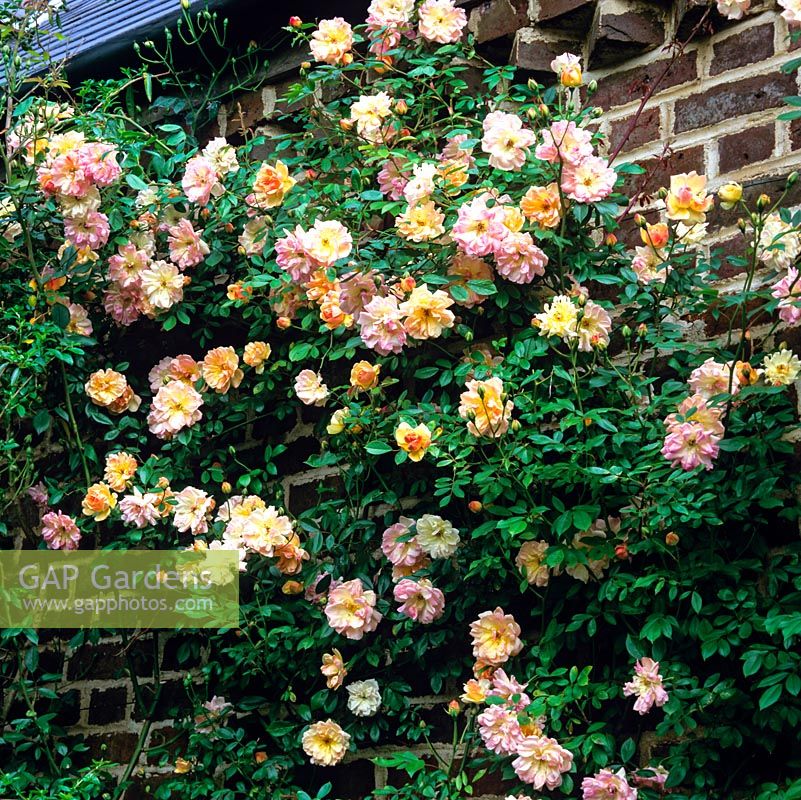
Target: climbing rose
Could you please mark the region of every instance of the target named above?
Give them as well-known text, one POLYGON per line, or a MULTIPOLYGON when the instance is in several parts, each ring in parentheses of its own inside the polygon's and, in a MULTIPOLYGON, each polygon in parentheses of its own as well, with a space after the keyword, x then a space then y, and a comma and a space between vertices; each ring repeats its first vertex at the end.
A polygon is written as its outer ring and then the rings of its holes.
POLYGON ((631 681, 626 683, 623 688, 624 696, 637 696, 634 706, 634 710, 638 711, 640 715, 644 715, 655 705, 660 708, 668 701, 668 694, 662 684, 663 679, 659 671, 659 664, 648 657, 643 657, 635 663, 635 673, 631 681))
POLYGON ((451 328, 454 324, 455 316, 448 308, 453 305, 453 299, 439 288, 432 293, 426 286, 420 286, 413 289, 408 299, 399 305, 399 312, 406 317, 403 323, 407 334, 417 339, 427 339, 438 338, 442 333, 444 329, 451 328))
POLYGON ((455 553, 460 542, 459 531, 448 521, 439 516, 430 514, 423 514, 415 525, 417 542, 423 551, 432 558, 448 558, 455 553))
POLYGON ((519 637, 520 629, 513 616, 505 614, 502 608, 498 607, 493 611, 484 611, 479 616, 470 626, 473 648, 473 657, 492 666, 499 666, 507 661, 511 657, 518 654, 522 648, 523 644, 519 637))
POLYGON ((561 219, 561 201, 558 184, 553 182, 545 186, 533 186, 528 189, 520 202, 520 209, 523 214, 542 228, 548 229, 557 227, 561 219))
POLYGON ((372 590, 365 590, 359 578, 341 583, 329 591, 325 612, 329 625, 337 632, 353 640, 359 640, 367 633, 374 631, 382 618, 382 614, 375 610, 376 596, 372 590))
POLYGON ((320 671, 326 678, 326 684, 329 689, 336 690, 342 686, 347 673, 341 653, 338 649, 333 648, 331 653, 323 653, 320 671))
POLYGON ((544 787, 554 789, 562 784, 562 774, 571 770, 573 758, 572 753, 559 745, 556 739, 540 736, 528 736, 523 739, 517 748, 518 756, 514 761, 512 765, 518 777, 525 782, 533 785, 535 789, 540 790, 544 787))
POLYGON ((296 183, 295 179, 291 177, 285 164, 278 159, 273 166, 264 161, 257 172, 252 186, 253 192, 247 199, 248 204, 258 209, 270 209, 281 205, 286 195, 296 183))
POLYGON ((341 16, 321 21, 311 38, 311 52, 316 61, 332 64, 342 63, 353 46, 353 34, 351 26, 341 16))
POLYGON ((367 679, 369 680, 356 681, 347 686, 348 699, 347 704, 349 710, 356 716, 364 717, 372 716, 379 710, 381 703, 381 696, 378 684, 375 679, 367 679))
POLYGON ((199 410, 203 403, 203 398, 192 386, 180 381, 172 381, 159 389, 153 400, 151 410, 148 416, 149 430, 161 439, 169 439, 184 428, 190 427, 200 420, 203 414, 199 410))
POLYGON ((468 420, 467 429, 473 436, 482 437, 498 438, 508 430, 513 404, 511 400, 505 399, 503 384, 499 378, 495 377, 485 380, 471 380, 467 382, 465 391, 460 396, 459 414, 463 419, 468 420))
POLYGON ((329 393, 327 386, 322 381, 322 377, 317 373, 309 369, 300 371, 295 380, 294 387, 296 395, 305 405, 324 406, 328 397, 329 393))
POLYGON ((594 777, 585 777, 581 784, 583 800, 637 800, 638 792, 628 784, 624 771, 622 768, 615 773, 608 769, 602 769, 594 777))
POLYGON ((422 423, 414 427, 405 422, 400 422, 395 431, 395 436, 396 442, 400 449, 407 453, 412 461, 417 462, 423 458, 432 441, 431 436, 431 432, 428 426, 422 423))
POLYGON ((187 162, 182 182, 182 188, 189 201, 204 206, 208 204, 212 194, 218 195, 222 193, 223 189, 219 181, 214 164, 207 158, 201 155, 196 155, 187 162))
POLYGON ((93 517, 98 522, 106 520, 117 503, 116 495, 112 493, 108 485, 102 482, 94 484, 88 488, 87 492, 82 502, 82 510, 84 515, 93 517))
POLYGON ((335 721, 329 720, 314 723, 305 730, 302 737, 302 745, 312 764, 323 766, 332 766, 340 762, 346 753, 350 742, 350 737, 335 721))
POLYGON ((519 171, 524 164, 530 148, 535 143, 536 137, 533 131, 523 127, 522 121, 517 115, 499 111, 494 111, 487 115, 482 123, 483 129, 482 150, 489 155, 489 162, 490 166, 506 171, 519 171))
POLYGON ((521 730, 516 709, 505 705, 489 705, 477 718, 480 735, 485 746, 494 753, 504 756, 515 755, 519 746, 525 737, 521 730))
POLYGON ((443 44, 454 43, 460 40, 463 28, 468 24, 465 11, 460 8, 456 8, 452 0, 425 0, 418 9, 419 33, 425 39, 443 44))
POLYGON ((195 231, 190 221, 182 218, 178 223, 168 229, 168 239, 170 260, 182 270, 188 267, 195 266, 203 261, 210 251, 208 244, 201 237, 202 232, 195 231))
POLYGON ((77 549, 81 539, 81 534, 74 520, 60 511, 56 512, 49 512, 42 517, 42 536, 49 549, 56 550, 60 549, 69 550, 77 549))
POLYGON ((137 462, 135 458, 126 452, 120 452, 107 455, 105 463, 104 478, 112 490, 120 492, 127 488, 134 476, 137 468, 137 462))
POLYGON ((445 598, 443 592, 432 585, 430 580, 423 578, 418 581, 403 579, 394 587, 394 599, 401 604, 398 611, 411 619, 424 624, 429 624, 441 617, 444 611, 445 598))
POLYGON ((525 542, 521 547, 515 559, 515 564, 520 571, 524 573, 529 584, 533 584, 539 587, 547 586, 549 579, 549 568, 543 561, 548 548, 547 542, 541 540, 525 542))
POLYGON ((332 266, 335 262, 347 257, 351 253, 352 243, 352 237, 346 228, 339 221, 322 221, 318 219, 309 231, 305 232, 302 237, 302 245, 307 256, 319 266, 324 267, 332 266))
POLYGON ((764 376, 766 383, 776 386, 785 386, 794 382, 801 372, 801 362, 796 355, 789 350, 783 349, 765 357, 763 362, 764 368, 764 376))
POLYGON ((665 201, 667 218, 673 220, 681 220, 690 223, 704 223, 706 213, 713 206, 714 196, 706 194, 706 177, 693 172, 680 174, 671 176, 669 190, 665 201))
POLYGON ((561 162, 566 165, 577 165, 586 158, 592 156, 593 149, 591 133, 585 129, 577 127, 574 121, 559 120, 552 123, 549 129, 542 131, 543 142, 536 147, 535 154, 536 158, 553 163, 561 162))
POLYGON ((401 515, 398 522, 388 527, 382 535, 381 551, 393 565, 411 566, 418 562, 423 553, 422 549, 416 537, 409 534, 414 521, 401 515))
POLYGON ((243 377, 243 373, 239 366, 239 360, 238 356, 232 347, 217 347, 208 352, 204 357, 202 364, 202 372, 203 378, 207 385, 219 394, 225 394, 231 389, 239 386, 243 377))
POLYGON ((577 164, 567 164, 563 170, 561 188, 568 197, 582 203, 591 203, 600 201, 607 197, 613 190, 617 176, 616 172, 608 165, 605 159, 589 155, 577 164))
POLYGON ((262 374, 264 370, 264 363, 270 356, 272 352, 272 348, 269 344, 262 341, 253 341, 246 344, 244 350, 243 359, 244 363, 253 368, 256 374, 262 374))

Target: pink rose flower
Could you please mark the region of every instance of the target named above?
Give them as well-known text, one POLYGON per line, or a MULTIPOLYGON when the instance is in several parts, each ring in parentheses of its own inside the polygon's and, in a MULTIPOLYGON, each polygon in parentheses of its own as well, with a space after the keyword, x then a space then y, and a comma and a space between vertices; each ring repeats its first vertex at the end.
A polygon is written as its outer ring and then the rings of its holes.
POLYGON ((445 597, 442 591, 434 587, 430 580, 423 578, 418 581, 403 579, 394 587, 394 594, 395 600, 402 603, 398 611, 413 620, 425 624, 429 624, 441 617, 444 612, 445 597))

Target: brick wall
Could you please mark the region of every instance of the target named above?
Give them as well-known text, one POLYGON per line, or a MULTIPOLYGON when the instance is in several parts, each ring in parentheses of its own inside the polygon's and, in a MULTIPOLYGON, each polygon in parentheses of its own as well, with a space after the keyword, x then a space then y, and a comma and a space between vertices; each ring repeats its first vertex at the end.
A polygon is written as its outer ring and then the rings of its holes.
MULTIPOLYGON (((745 184, 747 193, 779 195, 788 172, 801 168, 801 124, 775 120, 783 97, 797 92, 796 78, 779 72, 790 50, 787 27, 772 4, 756 2, 743 21, 729 22, 697 0, 662 3, 628 0, 492 0, 469 5, 469 24, 482 55, 496 62, 510 61, 541 81, 547 79, 551 59, 565 50, 581 53, 588 68, 587 79, 598 81, 593 101, 606 111, 601 126, 609 138, 609 148, 647 168, 634 187, 643 193, 642 209, 648 210, 648 193, 662 186, 671 173, 696 170, 707 175, 713 188, 732 178, 745 184), (654 91, 642 110, 637 127, 624 143, 625 134, 645 92, 654 91)), ((56 638, 42 645, 42 656, 52 660, 52 672, 61 675, 62 723, 89 744, 89 755, 124 761, 133 750, 141 729, 141 716, 134 711, 133 687, 124 672, 132 664, 144 694, 152 690, 154 661, 160 663, 161 700, 147 737, 146 748, 164 745, 172 757, 180 753, 171 727, 170 716, 187 703, 182 683, 188 670, 202 662, 202 651, 183 661, 178 658, 182 638, 162 635, 155 644, 149 636, 130 644, 111 639, 69 651, 56 638)), ((268 135, 280 130, 281 92, 292 81, 304 54, 287 51, 274 57, 261 90, 234 98, 221 110, 214 135, 234 136, 242 126, 268 135)), ((308 419, 299 421, 286 435, 288 450, 282 465, 286 507, 296 513, 313 504, 318 484, 334 480, 329 472, 303 470, 303 460, 318 446, 308 419)), ((387 781, 386 771, 368 760, 384 751, 372 750, 350 755, 347 763, 325 773, 334 781, 334 797, 358 798, 387 781)), ((150 796, 150 791, 172 768, 156 766, 157 758, 144 754, 138 770, 139 785, 127 793, 127 800, 150 796)), ((709 243, 730 247, 739 235, 731 215, 712 218, 709 243)), ((449 697, 419 697, 415 702, 430 710, 434 721, 449 697)), ((498 797, 503 787, 488 782, 477 787, 482 798, 498 797)), ((736 286, 738 269, 724 270, 725 280, 736 286)), ((787 202, 801 203, 801 183, 787 202)))

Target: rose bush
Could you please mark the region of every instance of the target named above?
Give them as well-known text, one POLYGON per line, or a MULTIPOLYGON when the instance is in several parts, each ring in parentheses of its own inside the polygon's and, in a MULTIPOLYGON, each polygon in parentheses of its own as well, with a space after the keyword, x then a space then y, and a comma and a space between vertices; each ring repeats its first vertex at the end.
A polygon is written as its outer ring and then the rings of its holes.
MULTIPOLYGON (((241 565, 241 629, 191 636, 177 652, 187 666, 203 650, 203 666, 186 674, 186 707, 176 712, 180 757, 152 748, 176 775, 153 792, 161 798, 323 797, 332 790, 325 770, 378 743, 398 746, 378 762, 394 770, 382 797, 464 797, 488 774, 506 779, 510 795, 603 798, 794 796, 801 784, 794 734, 801 719, 801 612, 794 382, 801 366, 780 333, 801 321, 798 270, 801 217, 764 195, 747 206, 737 185, 721 187, 718 202, 744 232, 745 249, 727 260, 744 271, 740 288, 723 294, 714 283, 727 259, 707 244, 707 217, 717 204, 702 175, 673 175, 647 218, 630 215, 636 166, 608 159, 579 59, 567 53, 554 61, 552 86, 518 81, 512 68, 482 64, 465 32, 466 15, 449 0, 374 0, 365 26, 334 17, 311 26, 293 17, 288 30, 311 55, 287 98, 296 132, 270 140, 246 131, 243 142, 199 141, 176 120, 161 118, 150 129, 131 117, 126 81, 83 86, 69 105, 18 84, 3 151, 2 246, 5 282, 3 372, 5 502, 25 547, 220 548, 236 551, 241 565), (293 453, 284 436, 300 421, 313 424, 320 446, 304 460, 320 477, 311 507, 287 509, 281 482, 293 453), (444 696, 433 717, 412 697, 444 696), (451 745, 425 750, 446 729, 451 745)), ((39 663, 36 631, 4 631, 3 681, 30 713, 7 718, 1 786, 26 797, 122 792, 145 745, 114 779, 103 761, 82 767, 83 744, 58 724, 59 684, 39 663)), ((151 717, 160 699, 135 692, 142 717, 151 717)), ((75 635, 71 646, 98 640, 96 631, 75 635)))

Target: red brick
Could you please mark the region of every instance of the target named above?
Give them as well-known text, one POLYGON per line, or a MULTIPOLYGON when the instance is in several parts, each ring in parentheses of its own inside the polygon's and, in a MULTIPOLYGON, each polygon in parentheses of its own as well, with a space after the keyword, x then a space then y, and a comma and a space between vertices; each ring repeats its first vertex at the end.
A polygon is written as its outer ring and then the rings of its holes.
POLYGON ((769 124, 749 129, 743 132, 722 137, 718 142, 719 160, 719 172, 724 173, 731 172, 749 164, 766 160, 771 156, 774 146, 774 124, 769 124))
POLYGON ((726 38, 714 44, 713 49, 713 58, 710 70, 710 75, 716 75, 735 68, 767 59, 774 54, 773 40, 774 34, 774 28, 772 24, 766 24, 747 29, 726 38))
MULTIPOLYGON (((620 152, 626 152, 647 143, 660 140, 660 111, 659 106, 643 111, 620 152)), ((632 116, 610 123, 609 144, 610 150, 616 150, 626 134, 627 129, 634 117, 632 116)))
MULTIPOLYGON (((590 98, 590 102, 605 109, 637 100, 658 80, 670 60, 660 59, 650 64, 638 67, 619 73, 615 73, 600 80, 597 92, 590 98)), ((697 79, 697 53, 693 51, 679 56, 659 83, 656 93, 697 79)))
POLYGON ((675 107, 674 128, 677 133, 711 125, 736 117, 743 113, 753 113, 782 105, 784 96, 793 95, 797 92, 794 77, 771 71, 770 73, 756 76, 735 82, 725 82, 704 92, 676 102, 675 107))
POLYGON ((127 762, 132 755, 138 739, 137 733, 119 732, 89 735, 85 741, 88 747, 88 754, 91 758, 100 759, 121 763, 127 762))
POLYGON ((128 714, 127 701, 127 686, 120 686, 101 690, 97 689, 92 691, 90 701, 88 719, 89 725, 105 725, 125 720, 128 714))

